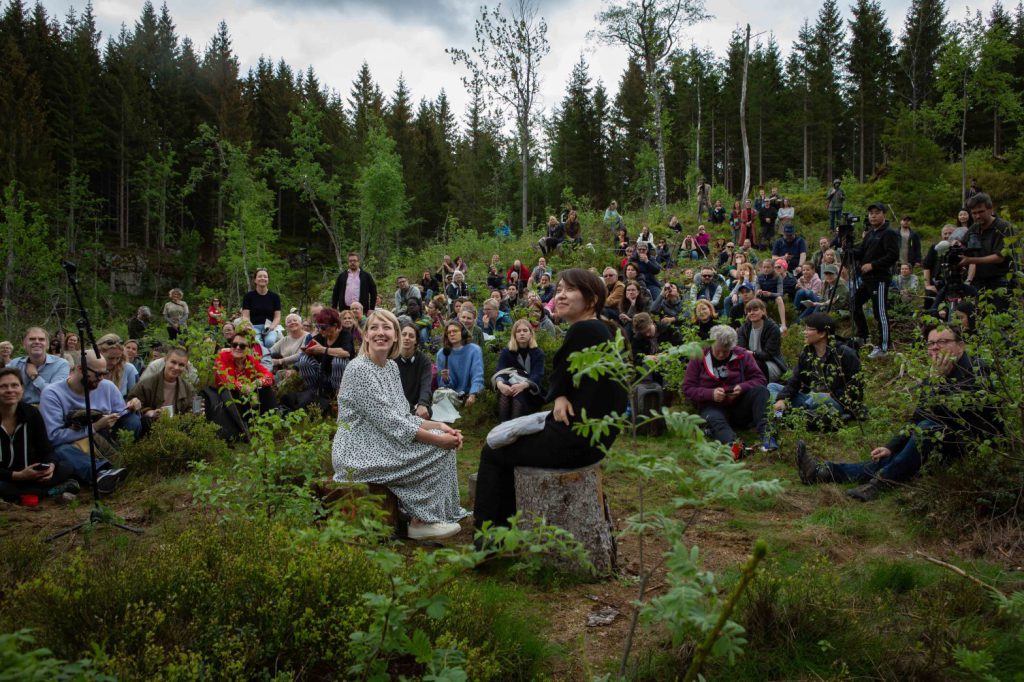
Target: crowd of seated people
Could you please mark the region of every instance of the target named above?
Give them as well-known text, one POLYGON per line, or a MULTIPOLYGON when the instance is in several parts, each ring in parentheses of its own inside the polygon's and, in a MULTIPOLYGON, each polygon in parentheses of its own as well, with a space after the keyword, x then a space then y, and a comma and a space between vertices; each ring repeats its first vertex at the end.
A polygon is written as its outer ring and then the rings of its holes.
MULTIPOLYGON (((110 332, 99 337, 82 365, 81 347, 91 345, 74 334, 49 335, 42 327, 27 328, 19 345, 0 341, 0 408, 5 426, 0 434, 0 494, 9 499, 27 489, 42 497, 66 498, 90 482, 81 411, 85 386, 91 391, 95 429, 105 443, 97 485, 111 493, 127 474, 115 464, 118 439, 125 431, 144 438, 155 421, 186 413, 216 396, 231 405, 244 430, 259 414, 317 403, 341 410, 375 428, 401 427, 403 442, 428 460, 449 465, 444 450, 462 443, 461 433, 433 418, 440 397, 472 411, 485 391, 493 391, 493 421, 502 422, 540 411, 553 395, 578 395, 563 382, 548 389, 554 361, 565 373, 565 357, 548 358, 538 341, 565 349, 571 328, 587 329, 586 339, 603 339, 592 319, 621 330, 637 363, 687 339, 701 340, 706 350, 687 365, 681 393, 705 420, 709 436, 729 446, 738 459, 748 451, 740 432, 755 431, 765 452, 779 448, 775 422, 788 413, 802 414, 820 430, 832 430, 866 415, 860 347, 867 336, 863 307, 871 303, 881 339, 869 358, 881 357, 889 347, 888 292, 910 307, 939 314, 947 323, 928 337, 929 353, 946 380, 935 384, 946 393, 969 390, 985 378, 979 362, 963 353, 963 340, 977 321, 976 294, 996 289, 1010 271, 1001 247, 1012 232, 984 194, 971 199, 969 228, 943 227, 944 240, 966 242, 973 234, 983 251, 962 261, 969 298, 953 301, 944 290, 942 256, 933 245, 925 249, 907 217, 892 229, 875 203, 859 243, 843 252, 831 235, 820 239, 811 255, 789 199, 763 193, 750 206, 735 204, 727 226, 722 205, 709 206, 714 236, 700 224, 691 232, 676 215, 661 234, 644 225, 633 240, 616 205, 603 228, 614 250, 603 270, 567 279, 548 259, 585 239, 575 210, 551 217, 537 259, 503 253, 479 264, 445 255, 438 267, 425 268, 419 280, 398 273, 393 294, 381 292, 355 252, 335 282, 330 306, 314 302, 304 319, 295 308, 288 315, 266 269, 259 269, 236 312, 211 299, 203 332, 218 350, 203 361, 215 367, 212 389, 200 388, 193 348, 181 347, 201 323, 190 315, 185 292, 173 288, 161 312, 167 325, 153 325, 150 309, 141 306, 128 323, 130 340, 110 332), (371 349, 351 385, 387 388, 386 419, 365 412, 381 395, 360 406, 345 394, 350 368, 371 349), (789 322, 802 328, 804 348, 788 359, 782 349, 789 322), (839 336, 837 325, 852 323, 851 338, 839 336), (587 311, 574 307, 583 290, 587 311)), ((874 486, 857 497, 866 500, 884 488, 877 479, 907 480, 930 451, 920 440, 896 440, 872 452, 872 464, 852 466, 820 462, 802 451, 799 474, 804 482, 853 481, 874 486)), ((465 511, 452 502, 447 472, 443 507, 424 503, 416 485, 407 491, 423 537, 447 533, 465 511)), ((970 413, 931 419, 920 413, 914 424, 947 435, 970 420, 970 413)), ((563 402, 549 429, 591 459, 595 452, 566 437, 561 428, 579 417, 563 402)), ((511 451, 492 447, 490 467, 504 467, 511 451)), ((365 466, 368 461, 339 454, 334 459, 365 466)), ((990 300, 1005 306, 1009 297, 996 291, 990 300)), ((506 512, 507 498, 488 512, 506 512)))

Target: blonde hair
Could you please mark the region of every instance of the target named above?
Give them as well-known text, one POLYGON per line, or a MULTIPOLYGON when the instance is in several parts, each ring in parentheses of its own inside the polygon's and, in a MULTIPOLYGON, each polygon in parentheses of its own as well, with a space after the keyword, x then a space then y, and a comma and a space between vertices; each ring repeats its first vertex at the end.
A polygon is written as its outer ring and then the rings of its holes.
MULTIPOLYGON (((400 351, 400 326, 397 317, 389 311, 384 309, 374 309, 368 313, 365 323, 365 328, 368 329, 371 322, 376 318, 381 318, 388 322, 392 327, 394 331, 394 340, 387 356, 390 359, 397 357, 400 351)), ((369 333, 364 336, 358 352, 362 355, 369 355, 369 333)))
POLYGON ((520 318, 514 322, 511 328, 511 334, 508 346, 508 350, 515 352, 520 350, 516 337, 516 331, 518 327, 526 327, 530 332, 530 340, 527 346, 530 349, 539 347, 536 340, 536 335, 532 326, 528 319, 524 318, 520 318))
POLYGON ((696 313, 698 308, 705 308, 709 311, 710 315, 709 319, 713 319, 717 317, 717 312, 712 304, 708 300, 704 299, 700 299, 694 303, 694 313, 696 318, 696 313))

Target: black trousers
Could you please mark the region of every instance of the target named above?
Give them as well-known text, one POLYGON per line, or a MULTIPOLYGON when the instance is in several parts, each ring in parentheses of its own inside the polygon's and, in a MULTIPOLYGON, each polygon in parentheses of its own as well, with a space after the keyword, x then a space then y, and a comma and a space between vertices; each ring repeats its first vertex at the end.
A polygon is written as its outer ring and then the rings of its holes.
POLYGON ((867 321, 863 311, 864 304, 871 300, 875 316, 878 321, 881 339, 880 346, 883 351, 889 351, 889 323, 887 303, 889 284, 888 280, 864 280, 855 292, 852 313, 858 336, 866 340, 870 339, 867 321))
POLYGON ((67 481, 73 475, 73 469, 67 462, 59 461, 55 463, 53 475, 50 480, 41 483, 34 481, 21 482, 17 481, 0 481, 0 498, 6 501, 17 501, 23 494, 34 494, 42 498, 46 497, 47 493, 50 489, 67 481))
POLYGON ((542 432, 522 437, 512 444, 503 448, 493 449, 485 444, 482 450, 478 472, 474 512, 474 526, 480 528, 485 521, 491 521, 493 525, 508 526, 507 519, 516 513, 514 467, 521 466, 560 469, 573 469, 593 464, 603 459, 603 453, 596 448, 582 446, 566 447, 566 437, 549 426, 542 432))
POLYGON ((712 432, 713 437, 721 443, 733 443, 737 437, 735 429, 753 426, 762 437, 765 431, 765 412, 770 395, 766 386, 756 386, 744 392, 736 402, 729 404, 716 403, 703 406, 700 410, 701 417, 705 419, 712 432))

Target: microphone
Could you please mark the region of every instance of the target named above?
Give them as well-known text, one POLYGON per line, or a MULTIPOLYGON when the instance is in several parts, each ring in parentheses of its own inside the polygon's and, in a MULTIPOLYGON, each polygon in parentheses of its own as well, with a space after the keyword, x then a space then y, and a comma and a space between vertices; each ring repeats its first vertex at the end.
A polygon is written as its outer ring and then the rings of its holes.
POLYGON ((939 256, 943 256, 951 247, 950 241, 942 240, 936 244, 934 248, 936 252, 939 256))

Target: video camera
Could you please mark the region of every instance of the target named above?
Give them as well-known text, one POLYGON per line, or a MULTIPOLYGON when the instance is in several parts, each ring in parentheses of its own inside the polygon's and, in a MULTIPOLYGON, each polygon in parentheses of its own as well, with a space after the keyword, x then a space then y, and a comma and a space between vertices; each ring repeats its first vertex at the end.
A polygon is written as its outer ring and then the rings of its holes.
POLYGON ((836 241, 841 248, 848 249, 852 247, 856 241, 855 236, 855 225, 860 222, 860 218, 854 214, 848 212, 843 214, 842 221, 835 227, 836 235, 836 241))
POLYGON ((940 278, 945 282, 946 299, 958 299, 963 297, 965 282, 968 266, 960 266, 960 259, 965 256, 980 256, 984 252, 978 234, 969 232, 966 228, 958 228, 948 239, 938 242, 935 246, 936 252, 940 259, 940 278))

